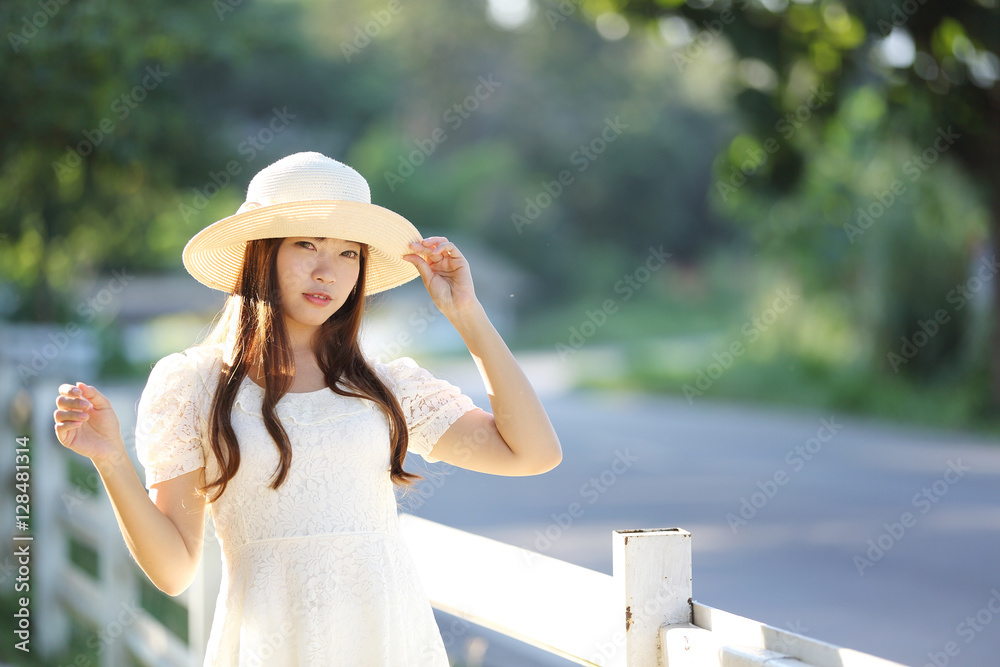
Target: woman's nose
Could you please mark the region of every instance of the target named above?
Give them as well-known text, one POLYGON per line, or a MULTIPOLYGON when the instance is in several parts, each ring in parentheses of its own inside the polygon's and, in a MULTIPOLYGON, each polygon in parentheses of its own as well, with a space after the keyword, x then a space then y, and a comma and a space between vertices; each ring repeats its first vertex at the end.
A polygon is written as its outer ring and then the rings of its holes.
POLYGON ((336 278, 335 271, 335 266, 332 259, 320 256, 318 259, 312 273, 314 279, 330 283, 335 282, 336 278))

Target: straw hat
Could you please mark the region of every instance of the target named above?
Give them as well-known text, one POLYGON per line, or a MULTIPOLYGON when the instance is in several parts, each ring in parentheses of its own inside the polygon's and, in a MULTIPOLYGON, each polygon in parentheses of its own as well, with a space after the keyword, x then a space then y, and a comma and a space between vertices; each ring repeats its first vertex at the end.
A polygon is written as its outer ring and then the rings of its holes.
POLYGON ((301 152, 282 158, 258 172, 250 182, 245 202, 235 214, 211 224, 191 238, 184 248, 182 256, 185 268, 198 281, 212 288, 233 294, 242 267, 247 240, 306 236, 343 239, 368 244, 369 250, 366 265, 366 294, 374 294, 405 283, 420 275, 415 266, 401 258, 412 251, 408 244, 423 238, 413 224, 394 212, 371 203, 370 190, 367 182, 357 171, 345 164, 316 152, 301 152))

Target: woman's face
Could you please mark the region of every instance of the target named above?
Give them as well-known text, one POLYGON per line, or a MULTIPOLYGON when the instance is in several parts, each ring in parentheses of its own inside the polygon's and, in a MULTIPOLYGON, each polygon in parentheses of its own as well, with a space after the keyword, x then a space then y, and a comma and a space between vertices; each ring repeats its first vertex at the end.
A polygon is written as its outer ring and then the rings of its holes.
POLYGON ((347 300, 359 277, 361 244, 356 242, 330 238, 291 237, 283 239, 278 251, 276 262, 281 300, 285 317, 306 326, 319 326, 338 310, 347 300), (320 301, 306 297, 310 294, 326 295, 328 299, 320 301))

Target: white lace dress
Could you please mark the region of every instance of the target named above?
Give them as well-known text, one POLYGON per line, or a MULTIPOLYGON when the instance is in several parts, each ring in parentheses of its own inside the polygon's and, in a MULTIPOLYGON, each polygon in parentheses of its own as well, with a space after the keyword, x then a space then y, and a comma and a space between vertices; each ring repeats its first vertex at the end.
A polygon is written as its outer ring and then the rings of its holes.
MULTIPOLYGON (((261 415, 263 389, 247 377, 240 386, 231 419, 240 447, 240 468, 220 499, 209 506, 223 555, 223 575, 204 666, 253 666, 448 667, 447 652, 411 554, 399 533, 398 508, 389 473, 390 458, 388 421, 372 401, 340 396, 327 388, 314 392, 285 394, 275 408, 294 450, 288 476, 277 491, 267 487, 279 460, 276 446, 266 430, 261 415)), ((207 437, 209 410, 221 363, 222 345, 197 347, 166 356, 155 364, 139 402, 135 443, 138 457, 145 470, 146 487, 206 466, 206 482, 216 479, 219 471, 207 437)), ((370 362, 398 398, 409 429, 409 448, 431 463, 430 450, 454 421, 477 406, 458 387, 435 377, 406 356, 386 364, 370 362)))

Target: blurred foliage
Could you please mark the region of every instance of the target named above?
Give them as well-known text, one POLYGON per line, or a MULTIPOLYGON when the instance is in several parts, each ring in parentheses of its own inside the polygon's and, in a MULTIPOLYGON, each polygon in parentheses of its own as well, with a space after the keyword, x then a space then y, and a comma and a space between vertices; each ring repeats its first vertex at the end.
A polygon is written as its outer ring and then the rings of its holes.
POLYGON ((218 127, 240 128, 259 125, 258 114, 267 113, 243 94, 218 107, 202 96, 216 77, 224 81, 233 62, 266 58, 270 50, 294 48, 291 14, 263 4, 261 23, 231 18, 241 31, 238 38, 224 36, 205 3, 189 0, 169 4, 112 1, 53 3, 56 13, 50 19, 37 2, 7 2, 0 11, 9 43, 0 53, 0 78, 4 91, 0 104, 4 133, 0 148, 0 170, 5 186, 0 200, 1 260, 4 280, 16 285, 22 297, 11 319, 66 319, 70 313, 67 297, 81 276, 127 266, 149 268, 175 267, 179 247, 200 227, 177 216, 177 199, 191 186, 204 186, 210 168, 216 168, 228 152, 218 127))
POLYGON ((853 297, 848 316, 862 330, 870 362, 887 373, 900 369, 916 378, 950 375, 958 363, 969 382, 983 361, 982 310, 991 312, 994 410, 1000 405, 1000 292, 992 276, 988 281, 993 303, 977 312, 961 289, 985 260, 988 266, 1000 247, 1000 179, 995 157, 1000 147, 1000 10, 994 0, 930 3, 900 0, 788 2, 637 0, 614 0, 586 5, 596 12, 618 10, 672 42, 671 56, 682 70, 723 51, 745 129, 715 161, 717 179, 713 200, 720 210, 749 230, 759 248, 794 263, 811 299, 841 293, 853 297), (928 319, 943 311, 948 319, 915 357, 899 364, 898 353, 928 319))
MULTIPOLYGON (((5 305, 8 320, 65 321, 74 315, 80 279, 116 269, 181 271, 180 249, 197 230, 236 211, 251 175, 291 151, 316 150, 343 160, 368 177, 374 202, 405 214, 425 235, 469 232, 521 267, 537 286, 514 299, 526 325, 518 342, 551 348, 660 245, 672 255, 669 269, 595 335, 595 342, 731 331, 774 286, 770 270, 801 291, 807 304, 770 343, 825 378, 839 371, 986 390, 981 354, 1000 329, 985 317, 1000 310, 978 302, 959 310, 947 298, 997 241, 997 60, 1000 14, 994 1, 939 3, 755 0, 590 0, 572 3, 537 0, 530 15, 500 27, 493 16, 502 3, 275 0, 186 1, 156 6, 146 0, 73 0, 46 14, 38 0, 15 0, 0 7, 8 47, 0 50, 2 136, 0 144, 0 276, 14 299, 5 305), (942 307, 953 317, 896 375, 888 356, 942 307), (930 165, 912 166, 950 125, 960 135, 930 165), (718 291, 727 279, 740 289, 718 291)), ((120 335, 102 334, 108 351, 121 350, 120 335)), ((1000 370, 1000 342, 990 357, 1000 370)), ((120 354, 105 366, 124 367, 120 354)))
MULTIPOLYGON (((696 256, 721 230, 701 194, 709 184, 712 152, 703 149, 718 133, 714 121, 662 85, 669 66, 655 64, 647 45, 631 42, 607 43, 584 24, 568 23, 550 36, 541 31, 512 37, 484 22, 482 6, 430 3, 418 10, 403 4, 398 19, 381 2, 301 3, 242 2, 218 18, 206 3, 182 2, 167 7, 110 1, 67 4, 25 43, 0 55, 0 75, 7 91, 0 108, 8 124, 0 151, 7 187, 0 211, 3 275, 25 295, 11 319, 55 319, 68 313, 53 306, 70 295, 74 274, 130 266, 154 269, 179 266, 179 250, 196 230, 233 212, 242 200, 239 190, 259 168, 293 150, 315 149, 342 158, 369 176, 375 202, 407 213, 421 230, 472 229, 552 284, 552 297, 577 290, 574 252, 607 241, 621 254, 642 256, 651 242, 668 243, 677 255, 696 256), (573 182, 529 225, 519 230, 512 221, 565 169, 573 172, 573 182), (624 129, 594 161, 583 158, 580 149, 617 118, 624 129), (120 99, 141 84, 149 66, 169 73, 130 110, 120 99), (270 142, 252 140, 266 130, 276 108, 293 118, 270 142), (394 182, 386 175, 417 163, 413 175, 394 182), (377 14, 391 17, 385 28, 370 29, 377 14), (681 161, 687 165, 665 180, 664 170, 681 161), (112 131, 100 133, 102 119, 111 121, 112 131), (418 142, 432 149, 420 156, 418 142), (445 140, 430 141, 436 129, 445 140), (591 63, 581 76, 579 62, 591 63)), ((29 1, 6 4, 4 24, 15 27, 38 7, 29 1)))

